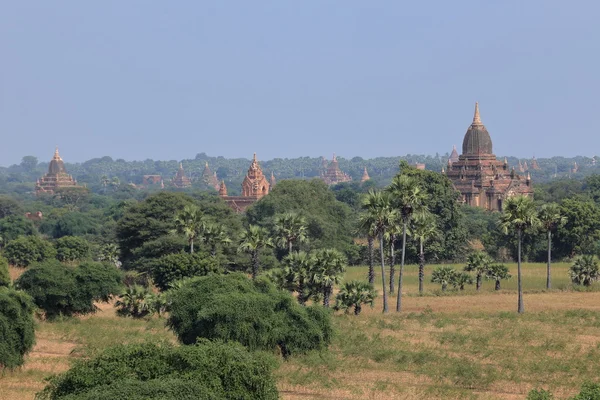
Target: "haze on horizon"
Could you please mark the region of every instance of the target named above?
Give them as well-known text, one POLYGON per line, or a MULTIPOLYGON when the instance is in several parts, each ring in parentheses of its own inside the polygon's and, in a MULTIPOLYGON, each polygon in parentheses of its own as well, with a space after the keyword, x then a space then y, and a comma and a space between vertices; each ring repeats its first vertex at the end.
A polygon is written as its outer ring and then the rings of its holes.
POLYGON ((486 2, 476 1, 375 2, 353 1, 291 1, 169 2, 121 1, 83 2, 71 0, 62 2, 4 2, 0 7, 0 128, 3 140, 0 150, 0 165, 18 164, 24 155, 36 155, 42 162, 50 159, 57 144, 68 163, 107 155, 128 160, 193 158, 197 153, 248 158, 256 151, 260 159, 329 156, 334 152, 346 158, 445 153, 461 145, 464 133, 471 122, 475 100, 480 102, 481 116, 492 137, 496 154, 523 157, 599 155, 600 139, 594 119, 599 107, 600 78, 599 25, 600 2, 587 1, 568 2, 552 0, 486 2))

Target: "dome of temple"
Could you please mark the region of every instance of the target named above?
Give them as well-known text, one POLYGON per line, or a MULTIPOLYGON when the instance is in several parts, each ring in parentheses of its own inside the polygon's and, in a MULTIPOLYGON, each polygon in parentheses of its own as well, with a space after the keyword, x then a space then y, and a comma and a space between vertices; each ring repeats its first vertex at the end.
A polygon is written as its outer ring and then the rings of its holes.
POLYGON ((492 147, 492 140, 487 130, 481 121, 479 111, 478 103, 475 104, 475 112, 472 124, 471 124, 466 133, 464 138, 462 151, 463 155, 488 155, 493 154, 492 147))
POLYGON ((48 170, 48 173, 53 175, 66 173, 66 169, 65 168, 64 163, 58 152, 58 148, 56 148, 53 159, 50 162, 48 170))

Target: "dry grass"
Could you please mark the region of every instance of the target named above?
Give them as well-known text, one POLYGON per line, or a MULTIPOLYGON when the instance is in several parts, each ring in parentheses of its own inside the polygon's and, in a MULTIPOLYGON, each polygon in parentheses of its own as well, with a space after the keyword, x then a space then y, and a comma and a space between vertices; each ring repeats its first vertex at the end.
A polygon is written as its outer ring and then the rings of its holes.
POLYGON ((26 270, 26 268, 22 268, 11 266, 9 266, 9 274, 10 278, 14 281, 20 277, 26 270))

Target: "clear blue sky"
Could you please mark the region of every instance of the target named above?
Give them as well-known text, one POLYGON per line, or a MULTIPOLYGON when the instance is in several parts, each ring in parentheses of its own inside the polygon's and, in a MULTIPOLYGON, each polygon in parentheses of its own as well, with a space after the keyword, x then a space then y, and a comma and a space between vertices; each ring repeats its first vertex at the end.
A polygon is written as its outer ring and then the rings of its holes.
POLYGON ((256 151, 260 159, 338 154, 345 157, 365 157, 445 153, 455 144, 460 148, 464 134, 471 121, 475 101, 480 101, 481 117, 493 137, 495 154, 528 157, 591 155, 600 153, 599 115, 600 107, 600 2, 552 0, 452 1, 279 0, 269 1, 2 1, 0 7, 0 165, 18 163, 23 155, 34 155, 45 161, 51 158, 55 144, 68 162, 108 155, 128 159, 190 159, 200 152, 229 157, 249 157, 256 151))

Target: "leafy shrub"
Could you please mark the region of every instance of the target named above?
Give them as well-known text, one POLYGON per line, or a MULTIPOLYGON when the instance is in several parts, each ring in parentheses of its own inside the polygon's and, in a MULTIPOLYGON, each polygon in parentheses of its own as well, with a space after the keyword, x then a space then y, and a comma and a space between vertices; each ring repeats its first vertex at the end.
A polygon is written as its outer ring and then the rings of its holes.
POLYGON ((118 300, 114 303, 117 310, 117 314, 121 316, 130 316, 134 318, 142 318, 154 312, 154 296, 150 290, 146 287, 138 285, 133 285, 127 287, 119 296, 118 300))
POLYGON ((64 262, 72 262, 78 260, 83 260, 90 257, 90 245, 88 241, 80 237, 70 236, 64 236, 56 241, 55 245, 57 252, 57 259, 64 262))
POLYGON ((572 398, 572 400, 600 400, 600 384, 587 382, 582 385, 580 393, 572 398))
POLYGON ((4 287, 0 287, 0 367, 13 368, 17 367, 23 364, 23 356, 32 349, 35 340, 33 313, 34 306, 30 297, 23 292, 4 287))
POLYGON ((551 392, 547 391, 543 389, 534 389, 529 392, 527 397, 526 400, 551 400, 554 398, 551 392))
POLYGON ((353 307, 355 315, 359 315, 362 309, 362 304, 368 304, 373 308, 374 300, 377 295, 377 293, 371 283, 354 280, 353 281, 347 282, 341 287, 339 292, 336 296, 336 304, 334 309, 339 310, 341 309, 348 313, 349 309, 353 307))
POLYGON ((10 286, 11 282, 10 274, 9 273, 8 262, 5 258, 0 256, 0 287, 6 286, 10 286))
POLYGON ((24 273, 16 282, 17 287, 21 288, 31 295, 36 305, 45 312, 47 317, 51 318, 60 315, 67 315, 91 313, 95 311, 94 301, 107 301, 111 294, 118 292, 121 279, 119 271, 113 266, 92 262, 82 264, 78 267, 68 267, 55 260, 35 265, 24 273))
POLYGON ((577 285, 590 286, 594 282, 600 277, 600 272, 598 264, 593 255, 585 255, 578 258, 570 268, 569 274, 573 283, 577 285))
POLYGON ((249 353, 240 344, 234 343, 211 342, 203 340, 194 345, 176 347, 166 344, 160 345, 149 343, 122 345, 107 349, 94 359, 79 362, 67 372, 51 378, 48 385, 37 397, 43 400, 56 400, 60 399, 79 400, 122 400, 163 399, 167 400, 186 399, 278 399, 278 394, 272 374, 275 364, 272 357, 262 353, 249 353))
POLYGON ((221 271, 220 265, 218 259, 211 257, 204 253, 192 253, 194 254, 179 252, 181 253, 168 254, 150 262, 150 268, 155 284, 162 290, 167 290, 173 282, 184 278, 198 276, 204 276, 210 273, 216 273, 221 271))
POLYGON ((22 267, 26 267, 34 263, 52 259, 56 257, 56 251, 51 243, 37 236, 22 236, 9 242, 6 246, 4 252, 5 256, 12 265, 22 267))
POLYGON ((284 356, 296 353, 303 353, 313 349, 322 349, 327 347, 331 340, 332 330, 329 312, 319 306, 309 307, 301 307, 290 294, 278 290, 270 283, 264 280, 253 281, 241 274, 232 274, 223 276, 213 275, 192 279, 170 293, 170 315, 168 323, 183 344, 192 344, 199 338, 217 339, 227 341, 238 341, 252 350, 260 349, 269 350, 279 348, 284 356))
POLYGON ((441 284, 443 292, 445 291, 448 285, 452 283, 454 278, 457 273, 455 269, 449 266, 443 266, 433 269, 432 275, 431 282, 441 284))

